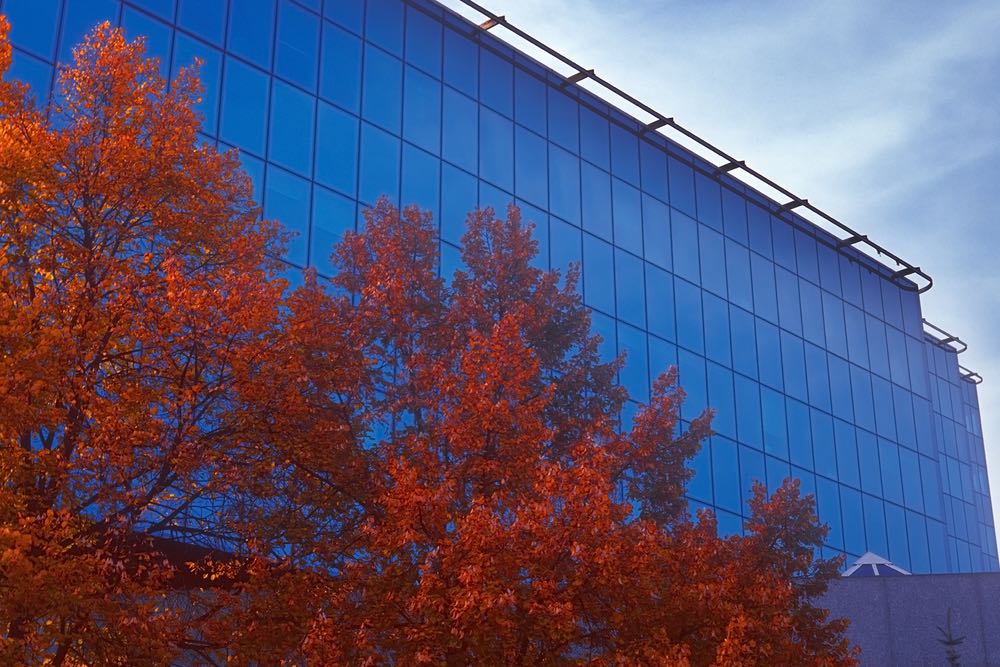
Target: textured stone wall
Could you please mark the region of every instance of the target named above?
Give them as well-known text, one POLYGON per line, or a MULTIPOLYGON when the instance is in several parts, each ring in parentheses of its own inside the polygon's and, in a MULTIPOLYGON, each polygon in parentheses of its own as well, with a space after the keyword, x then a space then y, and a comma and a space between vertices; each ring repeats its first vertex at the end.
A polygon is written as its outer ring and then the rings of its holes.
POLYGON ((822 603, 834 616, 849 617, 852 622, 848 635, 851 641, 862 648, 862 666, 901 666, 946 665, 946 648, 938 640, 942 638, 937 626, 945 627, 947 614, 950 607, 953 635, 967 637, 958 649, 963 667, 1000 666, 1000 573, 920 575, 895 577, 867 577, 842 579, 833 583, 822 603))

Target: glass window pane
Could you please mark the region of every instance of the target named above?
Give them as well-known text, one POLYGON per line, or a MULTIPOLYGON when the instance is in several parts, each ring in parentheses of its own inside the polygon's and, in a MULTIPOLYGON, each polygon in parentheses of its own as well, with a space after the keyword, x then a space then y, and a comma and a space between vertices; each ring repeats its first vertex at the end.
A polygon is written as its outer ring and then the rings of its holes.
POLYGON ((746 248, 726 238, 725 246, 727 291, 729 300, 745 309, 753 310, 753 294, 751 278, 750 253, 746 248))
POLYGON ((884 318, 882 299, 881 278, 870 270, 865 269, 860 272, 864 305, 864 309, 869 313, 874 315, 881 319, 884 318))
POLYGON ((275 0, 241 0, 239 11, 230 11, 228 50, 268 70, 271 65, 272 31, 275 21, 275 0))
POLYGON ((546 86, 541 80, 532 74, 522 69, 515 69, 515 121, 542 136, 546 134, 547 121, 546 102, 546 86))
POLYGON ((867 550, 885 558, 889 558, 889 552, 886 532, 885 517, 882 500, 863 493, 862 499, 863 503, 867 550))
POLYGON ((550 208, 551 213, 575 224, 580 225, 580 198, 581 194, 580 177, 580 163, 578 158, 574 155, 553 144, 549 144, 549 186, 550 208))
POLYGON ((795 240, 796 256, 798 271, 799 275, 805 278, 815 284, 819 284, 819 273, 816 249, 816 242, 813 238, 796 229, 794 233, 795 240))
POLYGON ((433 220, 438 221, 438 207, 440 188, 439 174, 440 170, 440 160, 435 156, 410 145, 404 143, 402 155, 402 190, 401 197, 403 206, 416 205, 422 210, 427 211, 432 215, 433 220))
POLYGON ((796 271, 796 261, 793 231, 789 224, 775 216, 771 216, 771 227, 772 243, 775 263, 792 272, 796 271))
POLYGON ((618 352, 626 354, 625 365, 619 373, 620 384, 628 391, 630 398, 645 402, 649 399, 648 364, 645 333, 633 327, 620 323, 618 323, 618 352))
POLYGON ((312 159, 314 115, 315 98, 276 80, 273 85, 272 98, 269 157, 274 162, 306 176, 312 176, 312 159))
POLYGON ((608 314, 613 315, 615 311, 614 283, 607 278, 614 275, 612 245, 585 233, 583 248, 584 294, 585 303, 608 314))
POLYGON ((858 425, 873 432, 875 431, 875 419, 872 392, 871 374, 856 366, 851 365, 851 383, 855 418, 858 425))
POLYGON ((538 135, 517 125, 515 131, 515 191, 517 195, 536 205, 544 208, 548 208, 548 198, 547 179, 548 167, 547 163, 548 145, 546 141, 538 135))
POLYGON ((407 6, 406 25, 406 60, 410 63, 439 79, 441 75, 442 31, 441 23, 414 6, 407 6))
POLYGON ((403 4, 401 0, 367 0, 367 13, 365 23, 366 36, 369 41, 398 56, 402 56, 403 36, 403 4))
POLYGON ((890 375, 893 382, 906 388, 910 388, 908 369, 905 335, 897 329, 887 326, 886 331, 887 345, 889 357, 890 375))
POLYGON ((837 477, 843 483, 856 487, 860 487, 860 475, 858 461, 858 453, 854 426, 840 420, 834 420, 834 436, 836 447, 837 477))
POLYGON ((577 102, 566 94, 553 87, 546 86, 548 102, 548 121, 547 126, 549 139, 575 153, 579 153, 579 120, 578 116, 579 110, 577 102))
POLYGON ((813 444, 813 452, 814 464, 816 472, 831 479, 838 479, 838 472, 833 419, 827 414, 813 408, 810 412, 810 420, 813 444))
POLYGON ((767 258, 773 257, 773 253, 771 237, 770 216, 767 211, 752 203, 747 204, 749 248, 767 258))
POLYGON ((677 332, 677 341, 679 345, 690 350, 701 353, 704 347, 703 320, 701 302, 701 290, 696 286, 683 280, 674 280, 677 332))
POLYGON ((924 506, 919 463, 917 454, 904 448, 898 448, 899 459, 904 501, 906 507, 920 512, 924 512, 924 506))
POLYGON ((761 395, 762 421, 764 433, 764 451, 785 460, 789 458, 788 439, 786 427, 786 418, 785 399, 783 395, 766 387, 761 387, 761 395))
POLYGON ((125 31, 127 39, 134 39, 141 36, 146 38, 146 57, 156 58, 159 62, 158 70, 161 76, 167 77, 169 71, 172 36, 172 31, 166 24, 130 7, 124 7, 122 14, 121 26, 125 31))
POLYGON ((830 381, 827 363, 827 354, 823 349, 807 343, 804 348, 809 401, 813 405, 821 408, 827 411, 831 411, 831 400, 830 381))
POLYGON ((648 328, 651 333, 670 341, 676 341, 675 326, 675 314, 672 276, 668 273, 647 263, 645 267, 647 299, 648 328))
POLYGON ((580 141, 581 156, 585 159, 607 171, 610 167, 609 128, 607 120, 585 107, 579 107, 580 141))
POLYGON ((358 34, 362 32, 365 4, 358 2, 345 2, 329 1, 324 3, 324 15, 325 17, 358 34))
POLYGON ((681 418, 687 420, 691 420, 699 416, 708 406, 705 360, 700 356, 679 348, 678 353, 678 382, 684 389, 686 393, 686 398, 681 408, 681 418))
POLYGON ((821 346, 825 345, 825 325, 823 317, 823 307, 820 289, 807 281, 799 280, 799 287, 801 306, 801 312, 803 328, 803 335, 806 340, 821 346))
POLYGON ((668 207, 658 200, 643 193, 642 200, 644 255, 647 260, 667 269, 671 269, 671 233, 668 207))
POLYGON ((861 488, 866 492, 882 496, 882 482, 880 462, 880 457, 875 436, 865 430, 857 430, 858 457, 860 465, 861 488))
POLYGON ((615 244, 637 255, 642 255, 643 249, 643 237, 639 190, 616 178, 612 178, 612 184, 614 235, 615 244))
POLYGON ((367 123, 363 123, 361 131, 361 158, 359 192, 359 198, 363 203, 373 205, 381 195, 388 196, 394 203, 398 202, 400 155, 400 141, 395 137, 367 123))
POLYGON ((479 51, 478 46, 466 37, 446 28, 444 32, 444 78, 445 82, 468 95, 474 98, 478 96, 478 61, 479 51))
POLYGON ((941 518, 941 493, 939 481, 939 470, 936 461, 920 455, 919 459, 920 477, 922 487, 922 491, 921 495, 923 499, 925 511, 929 516, 936 518, 941 518))
POLYGON ((844 312, 844 304, 840 299, 824 292, 822 295, 823 317, 826 343, 829 349, 843 357, 848 357, 844 312))
POLYGON ((640 152, 641 182, 642 189, 662 202, 669 201, 668 188, 667 161, 665 150, 653 145, 647 141, 639 141, 640 152))
MULTIPOLYGON (((442 239, 459 246, 466 229, 466 220, 468 215, 476 209, 478 201, 477 180, 472 175, 446 164, 442 164, 442 186, 441 190, 442 210, 440 229, 442 239)), ((579 247, 579 237, 575 244, 579 247)), ((579 256, 579 249, 575 255, 579 256)))
POLYGON ((755 482, 766 483, 763 453, 740 444, 739 449, 739 459, 741 483, 742 511, 744 515, 749 516, 751 512, 749 502, 752 497, 752 489, 755 482))
POLYGON ((724 298, 727 294, 726 266, 723 236, 702 224, 698 225, 701 279, 701 283, 704 288, 724 298))
POLYGON ((320 274, 330 277, 335 274, 335 268, 330 260, 334 247, 342 240, 344 233, 355 229, 356 211, 355 201, 321 187, 315 187, 313 195, 313 216, 310 264, 316 267, 320 274))
POLYGON ((178 25, 205 39, 217 44, 221 44, 224 30, 226 10, 226 0, 179 0, 177 21, 178 25))
POLYGON ((789 443, 789 460, 795 465, 810 471, 814 469, 812 437, 809 408, 804 403, 788 398, 786 402, 787 428, 789 443))
POLYGON ((674 213, 671 217, 671 223, 673 254, 673 266, 676 274, 693 282, 697 283, 701 280, 698 247, 698 225, 695 220, 685 215, 674 213))
MULTIPOLYGON (((712 427, 715 432, 729 438, 738 438, 737 431, 736 412, 734 396, 733 375, 731 371, 712 362, 707 364, 708 382, 708 403, 715 411, 712 423, 712 427)), ((734 484, 733 492, 735 495, 736 489, 734 484)), ((732 511, 738 511, 735 507, 732 511)))
POLYGON ((831 399, 833 415, 852 422, 854 418, 853 405, 853 396, 849 363, 829 353, 827 359, 830 376, 831 399))
POLYGON ((267 180, 264 210, 264 217, 280 221, 293 237, 289 240, 286 256, 287 260, 300 266, 305 266, 307 259, 309 228, 309 216, 310 186, 309 182, 278 168, 269 166, 267 170, 267 180))
POLYGON ((734 375, 734 388, 736 400, 737 430, 740 442, 744 443, 759 449, 763 448, 761 407, 760 398, 760 389, 757 383, 740 375, 734 375))
POLYGON ((888 536, 889 560, 908 570, 912 567, 910 562, 907 531, 904 512, 903 508, 890 503, 885 503, 886 531, 888 536))
POLYGON ((693 169, 688 165, 682 163, 672 157, 668 157, 668 168, 670 205, 676 209, 690 216, 696 216, 695 204, 694 177, 693 169))
POLYGON ((895 440, 896 438, 895 418, 891 384, 887 381, 872 375, 872 383, 876 424, 876 430, 879 435, 895 440))
POLYGON ((785 392, 791 396, 803 401, 807 400, 808 396, 803 344, 800 338, 781 330, 780 335, 781 353, 784 387, 785 392))
POLYGON ((639 181, 639 166, 638 141, 635 134, 616 124, 612 124, 610 128, 611 152, 611 170, 614 175, 638 187, 639 181))
POLYGON ((844 547, 851 555, 858 556, 866 551, 865 537, 864 515, 862 505, 861 494, 856 490, 848 487, 840 486, 840 493, 844 532, 844 547))
POLYGON ((357 118, 321 101, 318 109, 317 150, 315 173, 316 180, 352 197, 355 196, 357 167, 359 122, 357 118))
POLYGON ((723 226, 721 204, 721 189, 718 182, 700 173, 695 173, 695 180, 697 203, 697 212, 699 221, 715 230, 722 232, 723 226))
POLYGON ((849 358, 852 362, 861 366, 868 367, 869 363, 866 329, 864 314, 852 305, 844 303, 844 309, 849 358))
POLYGON ((751 253, 751 266, 754 302, 754 313, 773 322, 778 322, 778 313, 774 272, 774 264, 755 253, 751 253))
POLYGON ((58 0, 7 0, 2 8, 10 24, 10 39, 13 44, 47 60, 51 60, 53 56, 60 4, 58 0))
POLYGON ((725 187, 721 189, 721 201, 723 224, 726 236, 745 246, 748 244, 747 210, 745 197, 725 187))
POLYGON ((775 270, 775 281, 777 292, 779 323, 782 328, 800 335, 802 334, 800 303, 798 288, 798 278, 792 273, 776 265, 775 270))
POLYGON ((29 97, 33 98, 36 103, 44 105, 48 99, 53 76, 53 67, 35 57, 23 52, 15 50, 12 53, 11 65, 5 78, 9 80, 16 80, 28 85, 30 90, 29 97))
POLYGON ((783 375, 781 361, 781 351, 779 330, 774 326, 757 317, 756 322, 756 333, 759 364, 759 372, 761 382, 779 390, 783 389, 783 375))
MULTIPOLYGON (((437 153, 441 142, 441 87, 438 81, 411 67, 405 69, 403 120, 403 138, 430 152, 437 153)), ((465 124, 470 125, 474 122, 474 110, 472 118, 465 121, 465 124)))
POLYGON ((582 242, 580 229, 574 226, 556 219, 550 219, 550 259, 552 268, 561 271, 564 277, 571 263, 580 263, 582 254, 582 242))
POLYGON ((117 24, 118 3, 113 0, 89 0, 85 2, 65 2, 64 7, 61 35, 58 54, 60 63, 72 63, 72 51, 96 25, 106 20, 113 24, 117 24))
POLYGON ((395 134, 400 135, 402 102, 402 65, 399 60, 374 47, 366 46, 365 51, 364 80, 362 114, 365 120, 372 122, 395 134))
POLYGON ((730 340, 729 307, 727 302, 708 293, 703 293, 703 305, 705 329, 705 342, 706 356, 715 361, 728 367, 732 365, 730 340))
POLYGON ((480 101, 494 110, 509 118, 513 116, 513 69, 511 63, 489 50, 480 49, 480 76, 484 84, 480 89, 480 101))
POLYGON ((899 461, 899 449, 897 445, 880 438, 878 442, 879 458, 882 480, 882 489, 886 499, 899 504, 903 504, 903 495, 899 461))
POLYGON ((869 315, 865 315, 869 357, 872 371, 884 377, 888 378, 890 374, 889 367, 889 363, 884 324, 879 320, 869 315))
POLYGON ((617 353, 616 330, 616 325, 615 321, 611 316, 595 311, 591 311, 592 325, 592 334, 598 335, 601 339, 598 350, 600 358, 602 363, 608 363, 616 359, 617 353))
POLYGON ((757 378, 757 353, 754 317, 749 313, 735 306, 730 305, 730 318, 731 338, 733 357, 733 369, 752 378, 757 378))
POLYGON ((604 171, 596 168, 584 161, 581 165, 581 175, 583 202, 582 209, 583 227, 588 231, 610 241, 612 237, 612 210, 610 176, 604 171))
POLYGON ((514 147, 513 122, 485 107, 480 108, 480 150, 479 171, 480 177, 509 192, 513 191, 514 164, 513 145, 514 147))
POLYGON ((266 75, 258 70, 228 57, 225 62, 224 84, 220 138, 226 142, 260 155, 264 155, 266 126, 265 112, 268 107, 268 80, 266 75))
POLYGON ((176 33, 173 53, 174 65, 171 72, 171 77, 176 77, 182 67, 192 66, 196 57, 203 61, 198 73, 203 86, 200 103, 195 106, 196 110, 203 115, 203 130, 214 137, 218 130, 218 112, 219 90, 222 62, 222 53, 178 32, 176 33))
POLYGON ((820 281, 822 287, 836 295, 841 293, 839 266, 839 262, 838 257, 834 249, 824 244, 817 244, 820 281))
POLYGON ((711 446, 706 441, 701 447, 696 455, 691 459, 688 466, 694 473, 687 486, 687 495, 692 498, 712 505, 711 446))
MULTIPOLYGON (((792 471, 790 466, 786 461, 775 458, 771 456, 765 456, 765 463, 767 478, 767 487, 769 493, 773 493, 782 483, 792 475, 792 471)), ((802 489, 803 493, 808 493, 810 486, 802 476, 798 476, 802 483, 802 489)))
POLYGON ((323 27, 320 92, 323 97, 350 111, 357 113, 360 108, 361 70, 361 42, 359 38, 328 22, 324 22, 323 27))
POLYGON ((654 336, 648 336, 647 341, 649 350, 650 364, 650 379, 651 383, 670 368, 677 366, 677 347, 654 336))
POLYGON ((447 160, 475 174, 478 164, 478 105, 471 99, 445 86, 443 96, 443 129, 442 156, 447 160))
POLYGON ((646 325, 645 310, 645 300, 643 280, 643 264, 640 259, 626 252, 616 249, 615 254, 617 305, 617 317, 643 329, 646 325))
POLYGON ((316 15, 302 9, 287 0, 282 0, 279 6, 279 15, 277 49, 275 61, 275 73, 313 92, 316 88, 317 64, 317 57, 319 42, 319 20, 316 15))
POLYGON ((712 441, 712 451, 715 500, 717 506, 732 512, 740 512, 741 503, 740 490, 740 476, 737 449, 736 443, 724 438, 714 437, 712 441))
MULTIPOLYGON (((839 549, 844 549, 844 536, 839 489, 836 483, 821 477, 816 479, 816 498, 819 520, 829 526, 829 531, 825 540, 827 544, 839 549)), ((853 522, 856 517, 851 517, 848 521, 853 522)))
POLYGON ((911 511, 906 511, 907 534, 909 539, 910 571, 917 574, 929 573, 931 569, 926 524, 924 517, 911 511))

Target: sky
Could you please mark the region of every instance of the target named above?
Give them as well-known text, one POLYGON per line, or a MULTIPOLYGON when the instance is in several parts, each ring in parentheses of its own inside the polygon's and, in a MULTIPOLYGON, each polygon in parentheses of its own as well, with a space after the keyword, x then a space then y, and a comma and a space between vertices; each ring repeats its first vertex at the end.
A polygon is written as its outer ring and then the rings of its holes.
MULTIPOLYGON (((930 274, 935 286, 921 297, 924 317, 969 343, 959 362, 984 376, 979 393, 995 517, 1000 517, 1000 337, 1000 61, 1000 1, 904 2, 879 0, 814 2, 791 0, 744 2, 740 0, 477 0, 487 8, 691 130, 930 274)), ((443 2, 479 23, 481 17, 455 0, 443 2)))

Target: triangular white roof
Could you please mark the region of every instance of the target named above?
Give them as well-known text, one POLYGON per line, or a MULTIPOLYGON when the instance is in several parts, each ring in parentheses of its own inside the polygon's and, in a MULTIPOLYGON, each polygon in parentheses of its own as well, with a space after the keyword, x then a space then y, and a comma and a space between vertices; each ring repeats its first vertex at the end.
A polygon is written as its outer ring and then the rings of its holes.
POLYGON ((894 564, 890 561, 872 552, 866 552, 853 563, 842 575, 843 577, 862 576, 891 576, 910 575, 911 573, 900 567, 894 564))

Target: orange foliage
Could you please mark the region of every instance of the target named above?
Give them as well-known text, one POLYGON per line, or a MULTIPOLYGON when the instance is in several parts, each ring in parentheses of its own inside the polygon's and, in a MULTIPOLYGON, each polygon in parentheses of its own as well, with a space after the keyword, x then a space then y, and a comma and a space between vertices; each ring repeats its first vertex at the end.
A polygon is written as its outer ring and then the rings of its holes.
MULTIPOLYGON (((35 111, 21 86, 4 82, 0 91, 0 656, 7 663, 166 664, 181 657, 210 664, 471 664, 854 665, 843 624, 811 605, 837 567, 813 556, 824 535, 808 500, 789 482, 769 498, 757 487, 747 536, 719 539, 710 512, 691 519, 683 496, 688 462, 710 430, 708 412, 677 434, 682 392, 667 372, 628 429, 618 418, 627 395, 614 381, 622 360, 602 363, 587 311, 575 290, 576 270, 563 277, 531 266, 537 247, 515 207, 500 219, 490 209, 470 214, 460 270, 447 282, 440 278, 436 228, 425 213, 380 202, 333 252, 337 273, 327 285, 312 274, 293 292, 277 276, 282 240, 275 226, 261 221, 235 157, 198 144, 192 106, 200 91, 192 70, 167 86, 141 48, 104 25, 78 49, 50 113, 35 111), (169 555, 163 537, 190 546, 191 572, 169 555)), ((0 40, 0 73, 10 64, 4 26, 0 40)))

